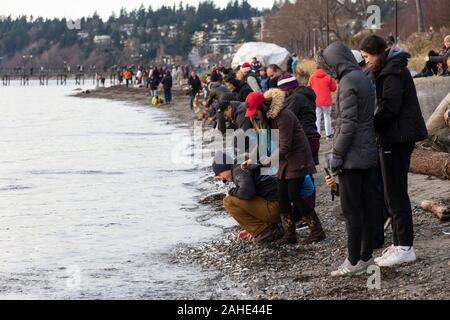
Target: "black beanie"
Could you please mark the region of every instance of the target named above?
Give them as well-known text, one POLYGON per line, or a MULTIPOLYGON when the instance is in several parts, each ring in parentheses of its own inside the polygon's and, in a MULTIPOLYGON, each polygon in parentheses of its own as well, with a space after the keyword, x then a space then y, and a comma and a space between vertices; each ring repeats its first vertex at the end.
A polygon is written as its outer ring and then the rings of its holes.
POLYGON ((233 166, 234 162, 232 158, 230 158, 227 154, 222 152, 223 151, 217 151, 215 155, 215 157, 213 161, 212 168, 216 176, 225 171, 231 170, 233 166))

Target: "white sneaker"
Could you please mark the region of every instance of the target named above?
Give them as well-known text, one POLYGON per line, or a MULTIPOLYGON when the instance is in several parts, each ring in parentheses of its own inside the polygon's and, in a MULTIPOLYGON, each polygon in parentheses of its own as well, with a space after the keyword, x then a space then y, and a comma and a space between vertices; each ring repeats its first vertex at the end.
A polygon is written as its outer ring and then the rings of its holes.
POLYGON ((361 259, 358 263, 360 267, 360 268, 364 270, 364 272, 367 272, 367 270, 370 266, 375 265, 376 265, 374 260, 373 258, 369 260, 370 261, 365 262, 362 260, 361 259))
POLYGON ((400 264, 413 262, 417 259, 416 256, 415 251, 413 247, 405 247, 397 246, 389 255, 382 259, 377 262, 377 265, 381 267, 389 267, 400 264))
POLYGON ((353 266, 348 259, 346 259, 343 264, 338 267, 337 270, 331 272, 331 276, 334 277, 353 276, 357 275, 361 275, 365 273, 368 267, 364 265, 362 261, 358 261, 357 265, 353 266))
POLYGON ((375 263, 377 263, 382 260, 386 258, 394 251, 395 251, 396 246, 392 245, 391 246, 387 248, 382 252, 382 256, 374 259, 375 263))

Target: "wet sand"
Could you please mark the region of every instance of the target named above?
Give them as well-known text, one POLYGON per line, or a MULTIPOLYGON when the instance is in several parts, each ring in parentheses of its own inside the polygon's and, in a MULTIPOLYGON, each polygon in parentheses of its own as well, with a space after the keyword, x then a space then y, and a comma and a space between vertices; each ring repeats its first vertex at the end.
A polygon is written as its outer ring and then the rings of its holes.
MULTIPOLYGON (((239 230, 238 226, 223 227, 223 236, 212 241, 192 246, 181 245, 167 257, 170 262, 182 266, 200 266, 209 271, 216 271, 218 276, 201 286, 207 286, 211 292, 211 298, 250 299, 450 299, 450 236, 443 235, 442 231, 450 226, 449 222, 441 222, 430 214, 420 209, 419 205, 422 200, 448 201, 450 197, 450 182, 422 175, 410 174, 410 195, 413 207, 416 238, 415 247, 418 259, 415 263, 393 268, 382 269, 380 276, 381 289, 370 289, 373 277, 369 275, 351 278, 334 279, 329 276, 330 272, 341 263, 346 256, 346 242, 345 225, 340 216, 339 199, 333 202, 324 181, 324 173, 319 166, 317 180, 317 210, 327 234, 327 239, 321 243, 308 246, 293 245, 280 248, 268 245, 263 246, 235 241, 235 236, 239 230)), ((223 186, 212 181, 210 169, 199 169, 204 178, 195 187, 199 192, 198 200, 200 205, 209 207, 208 214, 198 217, 197 221, 207 226, 217 220, 231 220, 223 209, 221 203, 225 190, 223 186)), ((125 101, 142 104, 152 108, 147 90, 134 88, 113 87, 92 91, 88 94, 81 92, 74 95, 83 98, 95 98, 125 101)), ((175 89, 173 105, 157 107, 172 115, 173 123, 184 128, 191 128, 196 116, 189 110, 189 98, 175 89)), ((321 143, 321 152, 322 164, 326 154, 330 151, 331 145, 323 139, 321 143)), ((386 235, 386 247, 391 244, 391 230, 386 235)), ((307 236, 307 231, 302 231, 298 234, 301 239, 307 236)), ((382 250, 376 250, 376 256, 380 255, 382 250)))

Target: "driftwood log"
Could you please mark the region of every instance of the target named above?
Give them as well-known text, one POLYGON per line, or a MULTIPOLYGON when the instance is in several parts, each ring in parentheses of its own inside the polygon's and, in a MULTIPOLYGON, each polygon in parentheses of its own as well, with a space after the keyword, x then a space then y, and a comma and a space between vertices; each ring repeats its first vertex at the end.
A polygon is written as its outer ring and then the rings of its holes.
POLYGON ((437 151, 423 149, 419 147, 415 149, 412 155, 411 161, 410 172, 420 174, 428 175, 437 177, 443 179, 450 179, 450 153, 436 152, 437 151))
POLYGON ((435 216, 441 220, 449 219, 450 217, 450 207, 447 205, 427 200, 424 200, 421 204, 422 209, 430 212, 435 216))

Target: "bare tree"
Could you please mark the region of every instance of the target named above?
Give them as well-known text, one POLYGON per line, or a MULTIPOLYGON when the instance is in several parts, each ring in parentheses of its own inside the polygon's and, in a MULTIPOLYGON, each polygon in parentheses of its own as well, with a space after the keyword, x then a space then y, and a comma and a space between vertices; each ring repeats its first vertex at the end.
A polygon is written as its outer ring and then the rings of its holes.
POLYGON ((423 11, 422 8, 422 4, 421 0, 415 0, 416 8, 417 19, 418 25, 418 32, 425 32, 424 21, 423 11))

